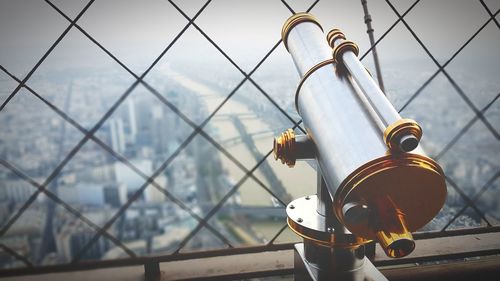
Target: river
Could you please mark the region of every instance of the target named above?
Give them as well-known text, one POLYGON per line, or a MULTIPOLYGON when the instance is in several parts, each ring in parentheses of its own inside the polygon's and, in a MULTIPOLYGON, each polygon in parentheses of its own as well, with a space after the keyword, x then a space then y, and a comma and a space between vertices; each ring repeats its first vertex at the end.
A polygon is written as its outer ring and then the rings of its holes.
MULTIPOLYGON (((257 149, 263 154, 272 149, 273 137, 281 132, 270 127, 270 123, 256 116, 255 112, 251 107, 232 97, 218 112, 208 124, 210 131, 216 130, 218 137, 214 137, 220 144, 249 170, 258 162, 242 140, 234 144, 224 144, 225 140, 236 138, 241 136, 234 123, 228 116, 246 116, 241 119, 246 131, 249 135, 257 133, 269 132, 261 137, 254 137, 253 141, 257 149), (255 116, 254 119, 247 116, 255 116)), ((308 165, 299 161, 296 166, 292 169, 274 160, 272 154, 267 160, 272 170, 280 180, 287 191, 294 198, 315 193, 316 179, 316 172, 308 165)), ((169 69, 169 76, 183 87, 199 95, 203 100, 210 113, 216 109, 228 93, 223 93, 191 78, 169 69)), ((243 184, 240 193, 242 204, 247 205, 271 205, 270 195, 251 179, 248 184, 243 184)), ((231 176, 235 183, 244 175, 243 171, 230 160, 221 154, 221 160, 225 168, 231 176)), ((258 168, 254 174, 268 186, 269 182, 258 168)))

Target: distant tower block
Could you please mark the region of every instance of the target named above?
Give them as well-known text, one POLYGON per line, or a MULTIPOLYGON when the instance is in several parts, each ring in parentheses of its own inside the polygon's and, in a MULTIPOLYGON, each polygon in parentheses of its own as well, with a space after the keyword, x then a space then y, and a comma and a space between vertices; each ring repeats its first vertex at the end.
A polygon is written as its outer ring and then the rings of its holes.
POLYGON ((137 122, 135 108, 135 102, 133 98, 129 97, 127 100, 127 114, 129 129, 129 134, 130 140, 133 144, 134 143, 136 138, 137 132, 137 122))
POLYGON ((112 146, 113 150, 119 153, 123 153, 125 150, 126 146, 124 129, 123 122, 121 119, 117 118, 118 119, 111 119, 110 122, 110 131, 112 146))

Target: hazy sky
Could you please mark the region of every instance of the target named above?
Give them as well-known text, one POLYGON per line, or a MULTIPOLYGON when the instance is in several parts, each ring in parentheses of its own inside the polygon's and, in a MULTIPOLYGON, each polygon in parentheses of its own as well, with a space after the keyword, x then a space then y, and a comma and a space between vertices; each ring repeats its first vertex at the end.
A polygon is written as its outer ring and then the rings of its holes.
MULTIPOLYGON (((151 63, 182 29, 189 22, 166 0, 128 1, 116 0, 96 0, 77 23, 136 72, 143 72, 145 65, 151 63)), ((292 13, 278 0, 213 0, 195 22, 205 32, 245 70, 251 69, 280 38, 281 25, 292 13)), ((28 72, 37 61, 70 23, 42 0, 0 0, 0 64, 20 76, 28 72)), ((490 17, 478 0, 421 0, 405 19, 433 53, 443 62, 481 26, 490 17)), ((361 1, 351 0, 321 0, 311 12, 318 17, 326 32, 333 27, 342 28, 350 39, 358 43, 363 51, 369 46, 364 22, 361 1)), ((95 66, 104 63, 99 59, 103 53, 74 27, 48 58, 46 64, 57 66, 70 62, 73 67, 95 66)), ((382 60, 397 59, 422 59, 427 57, 403 24, 399 24, 379 46, 382 60)), ((377 38, 398 18, 384 0, 368 0, 377 38)), ((202 46, 212 48, 194 27, 190 27, 184 36, 179 40, 176 57, 189 57, 190 52, 203 52, 202 46)), ((480 57, 497 50, 500 41, 500 30, 491 22, 479 36, 481 44, 470 45, 480 57)), ((53 0, 51 1, 73 19, 85 5, 87 0, 53 0)), ((177 4, 191 17, 206 2, 202 0, 176 0, 177 4)), ((304 11, 313 1, 289 0, 290 6, 297 11, 304 11)), ((392 0, 401 14, 412 4, 411 0, 392 0)), ((485 1, 494 14, 500 7, 500 0, 485 1)), ((277 56, 286 57, 286 52, 282 46, 277 51, 277 56)))

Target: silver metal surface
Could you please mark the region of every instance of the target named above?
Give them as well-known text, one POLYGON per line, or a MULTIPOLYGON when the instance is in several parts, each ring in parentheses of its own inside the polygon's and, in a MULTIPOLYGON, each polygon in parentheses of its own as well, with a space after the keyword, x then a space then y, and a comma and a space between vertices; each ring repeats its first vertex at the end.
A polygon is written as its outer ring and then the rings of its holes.
POLYGON ((295 135, 295 147, 296 159, 304 160, 307 159, 314 159, 316 155, 314 144, 309 138, 308 136, 304 134, 305 135, 295 135))
MULTIPOLYGON (((364 256, 363 246, 356 249, 334 248, 329 248, 323 247, 323 249, 318 248, 319 246, 309 243, 301 243, 295 245, 294 260, 294 274, 295 280, 313 280, 317 281, 326 280, 356 281, 373 280, 388 280, 386 279, 366 279, 365 264, 370 262, 364 256)), ((370 266, 370 276, 375 276, 370 266)))
POLYGON ((317 213, 318 199, 317 195, 311 195, 309 196, 301 197, 294 200, 287 206, 286 211, 290 226, 296 231, 300 231, 305 236, 319 240, 325 241, 325 242, 334 240, 334 230, 333 225, 329 219, 318 212, 317 213), (295 223, 295 226, 291 225, 295 223))
MULTIPOLYGON (((298 98, 298 110, 303 119, 307 131, 319 152, 317 158, 321 170, 331 194, 335 194, 337 188, 344 179, 358 167, 385 154, 387 149, 382 137, 381 131, 368 110, 358 96, 363 94, 356 92, 360 89, 353 86, 344 72, 340 73, 333 68, 328 66, 315 71, 304 84, 298 98)), ((288 47, 299 73, 302 77, 310 68, 320 62, 332 58, 331 50, 326 41, 325 36, 316 24, 305 22, 297 25, 290 32, 288 38, 288 47)))
POLYGON ((333 207, 333 201, 330 193, 328 190, 326 183, 323 178, 320 172, 317 172, 317 210, 318 214, 319 214, 326 217, 335 217, 333 207))
MULTIPOLYGON (((342 53, 342 60, 343 64, 347 69, 354 80, 356 85, 364 95, 360 99, 364 101, 368 108, 372 109, 371 115, 374 119, 381 130, 381 131, 385 131, 388 126, 403 118, 401 117, 394 107, 390 102, 367 70, 363 65, 355 53, 351 51, 346 51, 342 53), (373 112, 375 112, 375 117, 373 112)), ((403 152, 409 152, 417 148, 420 140, 413 135, 409 134, 402 137, 399 143, 399 149, 403 152)), ((333 42, 335 47, 345 40, 340 38, 333 42)))
POLYGON ((344 64, 361 89, 376 112, 386 127, 391 124, 401 119, 401 117, 373 79, 359 60, 359 58, 352 52, 345 52, 342 57, 344 64))
POLYGON ((364 269, 365 281, 388 281, 388 280, 373 264, 368 258, 365 258, 364 263, 364 269))

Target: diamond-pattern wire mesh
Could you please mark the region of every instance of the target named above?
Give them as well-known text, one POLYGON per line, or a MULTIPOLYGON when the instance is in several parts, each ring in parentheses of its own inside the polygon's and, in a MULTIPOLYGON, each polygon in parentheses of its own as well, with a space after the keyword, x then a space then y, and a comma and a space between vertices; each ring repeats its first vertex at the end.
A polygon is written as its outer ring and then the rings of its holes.
MULTIPOLYGON (((299 123, 291 116, 251 77, 281 44, 281 39, 275 44, 251 71, 246 72, 213 40, 194 22, 212 1, 207 1, 193 17, 189 17, 174 1, 168 1, 188 22, 171 42, 141 75, 136 74, 80 26, 78 21, 95 1, 91 0, 73 20, 53 3, 46 0, 47 4, 69 22, 68 26, 26 76, 22 79, 14 75, 4 66, 0 65, 1 70, 18 83, 13 92, 8 96, 0 107, 2 111, 17 94, 21 94, 20 90, 25 89, 46 105, 69 124, 85 135, 66 155, 60 154, 57 166, 41 184, 7 161, 0 159, 1 165, 37 189, 0 229, 0 237, 7 233, 9 229, 35 201, 42 194, 81 220, 96 232, 72 258, 72 262, 78 262, 99 240, 102 235, 110 240, 132 258, 136 256, 135 252, 119 240, 108 230, 136 200, 140 198, 145 189, 151 185, 195 219, 198 223, 178 245, 173 254, 177 254, 198 232, 205 228, 229 247, 236 246, 208 222, 238 190, 248 179, 252 179, 283 206, 290 200, 282 198, 271 188, 254 174, 265 162, 271 153, 269 150, 250 170, 206 131, 206 125, 235 94, 245 83, 250 83, 287 119, 293 124, 294 128, 304 132, 299 123), (26 84, 43 62, 72 29, 76 29, 131 75, 135 80, 112 106, 106 112, 95 125, 88 129, 69 116, 65 111, 55 105, 26 84), (169 51, 190 27, 195 29, 245 77, 208 116, 199 124, 191 119, 150 84, 143 79, 169 51), (169 157, 149 176, 129 160, 96 136, 99 129, 136 88, 141 85, 193 129, 169 157), (145 181, 104 225, 98 225, 56 195, 50 187, 52 183, 70 161, 90 140, 95 143, 139 176, 145 181), (244 172, 243 177, 203 216, 195 212, 181 200, 156 181, 157 176, 169 166, 182 151, 194 140, 196 136, 201 136, 244 172)), ((401 15, 390 0, 385 0, 398 19, 376 42, 375 47, 392 31, 395 26, 403 24, 408 31, 439 69, 412 95, 400 109, 401 112, 416 99, 438 74, 442 73, 453 87, 458 95, 474 113, 473 117, 436 156, 437 160, 442 157, 461 139, 474 124, 480 121, 498 141, 500 135, 485 117, 486 112, 494 105, 500 95, 498 93, 484 108, 477 108, 453 78, 445 69, 474 38, 492 21, 500 30, 500 26, 496 18, 500 10, 493 13, 483 0, 479 1, 490 17, 444 64, 440 64, 404 18, 420 3, 416 1, 401 15)), ((477 200, 498 178, 500 171, 496 171, 492 178, 488 179, 474 196, 467 195, 451 178, 447 178, 449 186, 457 192, 466 204, 463 208, 452 217, 442 229, 443 232, 470 207, 490 226, 489 220, 476 205, 477 200)), ((13 250, 7 245, 1 244, 2 249, 29 267, 33 266, 33 262, 13 250)), ((277 233, 267 243, 271 245, 286 227, 284 223, 277 233)), ((286 1, 280 1, 291 13, 295 12, 286 1)), ((372 50, 373 46, 360 57, 364 59, 372 50)), ((315 1, 307 10, 312 10, 319 1, 315 1)))

